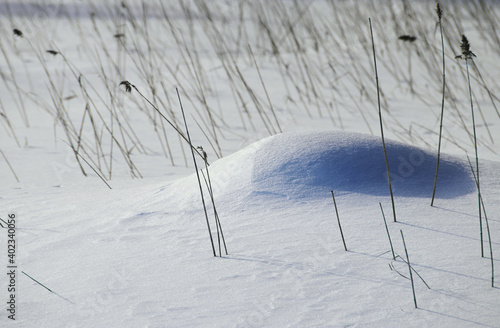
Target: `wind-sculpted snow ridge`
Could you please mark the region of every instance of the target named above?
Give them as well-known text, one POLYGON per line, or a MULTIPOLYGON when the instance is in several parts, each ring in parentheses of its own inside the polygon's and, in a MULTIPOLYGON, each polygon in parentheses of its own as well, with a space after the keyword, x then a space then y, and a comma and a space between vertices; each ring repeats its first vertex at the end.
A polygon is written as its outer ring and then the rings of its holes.
MULTIPOLYGON (((249 146, 243 150, 213 164, 216 187, 228 191, 232 189, 243 189, 257 193, 269 193, 291 198, 307 198, 327 193, 332 190, 373 195, 388 195, 387 174, 381 139, 373 136, 346 132, 324 131, 320 132, 301 132, 280 134, 267 138, 249 146)), ((393 188, 396 196, 415 197, 431 197, 433 183, 436 167, 436 153, 393 141, 387 141, 387 150, 393 188)), ((474 184, 468 164, 465 160, 442 154, 437 191, 437 198, 454 198, 474 191, 474 184)))

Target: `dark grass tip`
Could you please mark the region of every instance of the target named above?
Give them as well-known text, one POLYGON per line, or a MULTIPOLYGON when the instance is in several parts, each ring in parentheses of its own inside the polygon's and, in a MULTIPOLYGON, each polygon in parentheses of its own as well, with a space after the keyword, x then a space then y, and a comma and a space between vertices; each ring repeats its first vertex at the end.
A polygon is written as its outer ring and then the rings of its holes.
POLYGON ((416 41, 417 37, 416 36, 406 35, 400 35, 398 39, 403 41, 406 42, 412 42, 416 41))
POLYGON ((202 156, 205 161, 207 160, 207 154, 204 150, 202 146, 198 146, 196 147, 199 151, 199 152, 202 156))
POLYGON ((441 22, 442 18, 442 13, 443 13, 440 5, 439 2, 436 2, 436 12, 438 16, 439 22, 441 22))
POLYGON ((129 81, 123 80, 125 81, 120 82, 119 86, 124 85, 125 87, 125 91, 130 93, 132 91, 132 87, 134 87, 129 81))
POLYGON ((460 45, 462 54, 455 57, 455 58, 468 59, 472 59, 472 57, 476 57, 476 56, 470 49, 470 44, 466 36, 464 35, 462 35, 461 43, 460 45))
POLYGON ((23 35, 22 31, 16 28, 14 28, 13 31, 14 35, 15 35, 19 37, 23 37, 23 35))

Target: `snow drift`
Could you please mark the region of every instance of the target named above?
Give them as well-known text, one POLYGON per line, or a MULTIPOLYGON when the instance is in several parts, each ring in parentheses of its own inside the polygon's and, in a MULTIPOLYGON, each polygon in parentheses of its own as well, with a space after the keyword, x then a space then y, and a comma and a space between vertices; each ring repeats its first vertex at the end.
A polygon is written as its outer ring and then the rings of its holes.
MULTIPOLYGON (((251 190, 255 193, 275 194, 290 198, 306 198, 328 193, 330 190, 375 195, 388 195, 387 174, 381 139, 373 136, 355 133, 328 131, 314 132, 303 132, 285 133, 269 137, 251 145, 237 153, 214 163, 211 170, 215 185, 215 192, 224 192, 251 190)), ((387 141, 386 144, 394 193, 398 196, 413 197, 431 197, 436 165, 436 155, 432 152, 394 141, 387 141)), ((474 191, 474 182, 467 162, 452 156, 442 155, 441 160, 436 198, 454 198, 474 191)))

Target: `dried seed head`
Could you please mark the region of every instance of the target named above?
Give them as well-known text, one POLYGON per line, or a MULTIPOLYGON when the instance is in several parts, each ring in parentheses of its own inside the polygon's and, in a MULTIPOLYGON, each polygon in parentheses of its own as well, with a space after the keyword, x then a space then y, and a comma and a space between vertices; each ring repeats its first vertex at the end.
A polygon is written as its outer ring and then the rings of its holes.
POLYGON ((439 22, 440 25, 442 18, 442 10, 440 5, 439 2, 436 2, 436 12, 438 16, 439 22))
POLYGON ((397 39, 407 42, 414 42, 417 38, 418 37, 407 35, 402 35, 397 39))
POLYGON ((455 57, 457 58, 468 59, 472 59, 472 57, 476 57, 476 56, 470 49, 470 44, 468 40, 465 35, 462 35, 462 38, 460 46, 461 48, 462 54, 455 57))
POLYGON ((130 83, 131 82, 124 80, 126 81, 122 81, 119 85, 124 85, 125 87, 126 92, 129 92, 130 93, 132 89, 132 87, 133 87, 135 86, 130 83))
POLYGON ((468 40, 465 35, 462 35, 461 46, 462 54, 466 55, 469 51, 470 53, 470 44, 468 40))
POLYGON ((202 146, 197 146, 197 148, 201 154, 204 160, 206 161, 207 159, 207 154, 204 150, 202 146))
POLYGON ((13 31, 14 34, 19 37, 23 37, 23 35, 22 31, 18 30, 20 29, 14 28, 13 31))

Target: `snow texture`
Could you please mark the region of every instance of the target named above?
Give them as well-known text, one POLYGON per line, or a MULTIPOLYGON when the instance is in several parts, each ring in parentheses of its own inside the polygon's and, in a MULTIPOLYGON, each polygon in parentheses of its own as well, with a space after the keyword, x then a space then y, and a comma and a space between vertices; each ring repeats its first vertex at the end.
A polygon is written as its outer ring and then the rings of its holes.
MULTIPOLYGON (((443 1, 447 59, 455 57, 450 45, 459 46, 458 30, 466 31, 477 57, 471 70, 477 127, 482 195, 488 218, 495 269, 495 288, 491 287, 491 262, 486 224, 483 213, 484 258, 481 254, 477 189, 465 152, 473 154, 472 129, 463 62, 447 60, 447 93, 440 169, 434 206, 430 206, 436 163, 441 97, 440 45, 434 14, 434 2, 418 1, 324 1, 238 1, 39 1, 3 1, 0 5, 0 125, 0 219, 14 212, 17 220, 17 312, 15 322, 7 318, 7 229, 0 228, 0 301, 4 304, 0 316, 0 327, 151 327, 500 327, 499 255, 500 251, 500 184, 498 92, 498 37, 489 24, 499 9, 495 2, 443 1), (188 145, 135 90, 127 94, 119 84, 124 78, 131 82, 179 127, 183 126, 174 88, 179 87, 194 146, 203 145, 208 154, 210 179, 229 254, 214 257, 188 145), (376 103, 376 94, 368 32, 368 16, 373 19, 377 49, 387 151, 398 221, 394 223, 376 103), (414 274, 417 309, 414 304, 402 240, 403 232, 414 274), (344 250, 330 191, 334 192, 348 252, 344 250), (401 43, 396 34, 419 31, 414 44, 401 43), (392 254, 380 207, 384 211, 396 258, 392 254), (69 143, 78 148, 81 168, 69 143), (269 40, 272 35, 278 43, 276 54, 269 40), (12 35, 12 28, 23 30, 23 37, 12 35), (109 189, 96 174, 97 170, 113 189, 109 189)), ((208 217, 217 256, 220 248, 212 202, 205 184, 208 171, 198 157, 208 217)))

